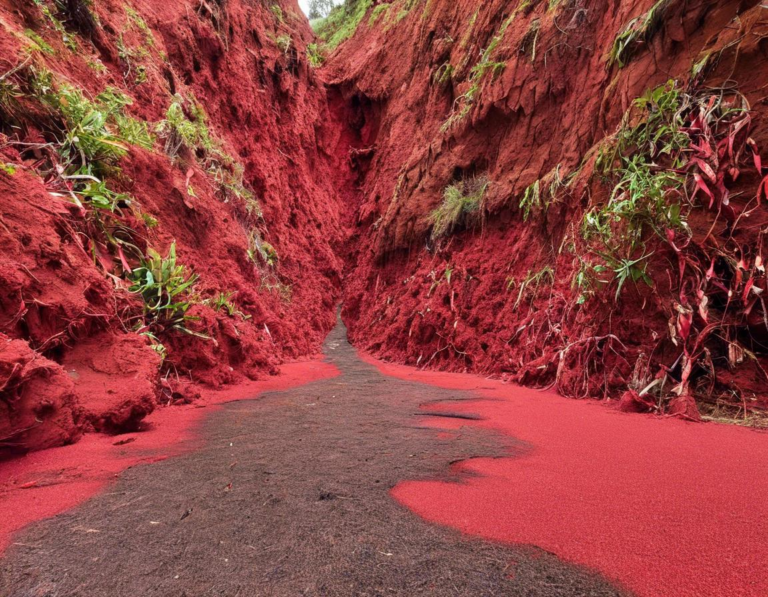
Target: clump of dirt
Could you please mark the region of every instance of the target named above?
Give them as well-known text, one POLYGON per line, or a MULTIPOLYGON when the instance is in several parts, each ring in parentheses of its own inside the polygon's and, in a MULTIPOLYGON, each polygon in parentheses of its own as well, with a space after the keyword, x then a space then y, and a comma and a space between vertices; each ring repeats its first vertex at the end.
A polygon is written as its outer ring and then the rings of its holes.
POLYGON ((79 424, 83 416, 74 389, 74 383, 59 365, 41 356, 30 348, 24 341, 11 339, 0 333, 0 374, 3 380, 2 391, 3 399, 0 403, 0 449, 40 449, 74 442, 80 437, 79 424))

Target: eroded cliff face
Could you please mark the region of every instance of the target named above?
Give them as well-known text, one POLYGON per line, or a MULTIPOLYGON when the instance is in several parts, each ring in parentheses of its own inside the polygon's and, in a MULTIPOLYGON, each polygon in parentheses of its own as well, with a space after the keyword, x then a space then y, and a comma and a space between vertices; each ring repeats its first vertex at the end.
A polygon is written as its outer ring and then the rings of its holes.
POLYGON ((344 236, 330 171, 338 133, 320 134, 321 124, 329 122, 325 89, 308 63, 306 47, 313 36, 295 1, 125 1, 70 2, 1 0, 0 9, 0 451, 39 448, 74 441, 87 430, 119 431, 132 428, 158 404, 195 398, 195 383, 214 387, 272 373, 283 359, 316 353, 335 320, 342 262, 336 251, 344 236))
POLYGON ((767 221, 761 156, 768 147, 765 100, 766 11, 756 1, 726 1, 691 5, 683 1, 527 0, 520 2, 427 0, 384 3, 370 2, 354 36, 334 53, 324 73, 330 84, 362 111, 367 135, 356 159, 361 197, 355 232, 355 253, 348 259, 343 313, 355 344, 381 357, 425 367, 487 373, 538 386, 553 386, 566 396, 622 397, 626 409, 660 411, 698 418, 696 403, 708 412, 730 405, 735 413, 766 405, 766 319, 763 237, 767 221))

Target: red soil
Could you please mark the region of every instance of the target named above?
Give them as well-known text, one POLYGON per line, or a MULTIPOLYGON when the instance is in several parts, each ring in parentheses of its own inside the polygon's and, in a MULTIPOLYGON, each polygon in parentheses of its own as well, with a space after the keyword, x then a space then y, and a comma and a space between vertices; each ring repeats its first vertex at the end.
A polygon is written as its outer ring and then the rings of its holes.
MULTIPOLYGON (((566 396, 620 396, 639 373, 642 387, 678 363, 685 349, 669 337, 670 322, 695 280, 673 277, 678 268, 676 252, 664 241, 647 246, 653 287, 627 284, 615 302, 616 283, 583 305, 573 282, 585 253, 580 247, 580 223, 587 206, 606 202, 611 190, 592 169, 602 143, 613 134, 635 98, 673 78, 687 82, 692 66, 705 56, 716 56, 703 88, 737 87, 750 102, 755 124, 751 134, 763 155, 768 149, 764 92, 766 73, 754 66, 765 61, 764 11, 755 0, 691 4, 677 0, 666 3, 659 27, 640 45, 625 68, 607 67, 607 57, 624 28, 655 5, 655 1, 533 2, 435 0, 399 13, 395 4, 375 21, 366 17, 351 40, 342 45, 327 66, 328 79, 364 107, 367 120, 376 122, 376 136, 369 139, 368 168, 361 175, 362 198, 356 230, 359 241, 346 273, 344 315, 353 343, 383 358, 434 369, 488 373, 528 385, 551 386, 566 396), (489 179, 483 229, 458 229, 440 244, 429 239, 431 214, 452 182, 481 175, 489 179), (491 62, 500 61, 504 67, 481 80, 466 118, 448 132, 442 127, 471 87, 471 76, 484 50, 496 44, 491 62), (526 190, 538 180, 544 197, 555 173, 575 176, 573 185, 525 220, 520 204, 526 190), (525 279, 547 268, 553 279, 525 287, 525 279), (621 342, 598 340, 613 335, 621 342)), ((712 337, 705 343, 713 364, 696 367, 702 398, 768 407, 763 311, 735 323, 719 305, 718 291, 708 289, 711 320, 723 321, 758 357, 729 368, 727 343, 712 337)), ((697 244, 713 229, 711 244, 751 256, 760 253, 768 213, 764 205, 748 216, 749 224, 732 237, 713 213, 692 224, 697 244)), ((734 209, 741 210, 754 199, 761 179, 745 158, 739 180, 731 186, 734 209)), ((706 323, 694 315, 693 328, 701 331, 706 323)), ((763 289, 764 273, 754 276, 763 289)), ((716 275, 731 279, 722 268, 716 275)))
POLYGON ((104 0, 92 5, 100 21, 93 43, 77 34, 78 52, 69 50, 35 4, 0 0, 0 75, 25 62, 28 29, 42 37, 54 52, 34 52, 34 68, 49 70, 92 97, 111 86, 133 99, 128 113, 154 126, 163 119, 174 96, 195 96, 207 112, 209 130, 244 168, 244 181, 261 206, 262 218, 247 212, 242 202, 222 195, 214 178, 188 150, 172 162, 159 139, 151 152, 133 147, 108 182, 114 190, 132 194, 133 204, 158 221, 151 228, 133 214, 124 214, 122 223, 134 229, 141 252, 151 246, 164 255, 175 241, 180 262, 201 277, 194 290, 198 303, 226 292, 247 319, 197 304, 189 313, 200 318, 188 326, 211 340, 171 332, 160 338, 168 352, 163 367, 146 339, 135 335, 137 299, 126 291, 127 283, 105 275, 121 273, 121 259, 82 228, 82 218, 67 201, 53 198, 36 168, 41 155, 26 153, 15 142, 42 142, 38 108, 24 106, 18 127, 0 121, 0 162, 14 165, 14 174, 0 173, 0 455, 75 442, 85 431, 129 431, 170 395, 187 399, 199 391, 182 379, 208 389, 258 379, 274 371, 282 361, 314 354, 334 323, 343 261, 335 254, 343 235, 328 157, 335 149, 334 134, 326 134, 317 123, 329 121, 325 90, 306 61, 306 44, 312 41, 311 31, 294 0, 276 0, 268 4, 228 0, 215 15, 186 1, 104 0), (253 232, 276 248, 280 262, 270 269, 248 257, 253 232), (20 353, 36 354, 35 368, 20 369, 20 353), (291 51, 282 51, 274 40, 282 34, 291 37, 291 51), (132 67, 121 56, 121 44, 135 51, 132 67), (145 69, 146 81, 134 82, 138 62, 145 69), (98 265, 88 251, 91 242, 100 249, 98 265), (151 32, 152 44, 137 23, 140 17, 151 32))
POLYGON ((392 492, 394 498, 431 522, 455 527, 463 532, 502 542, 535 545, 566 560, 600 572, 644 597, 765 596, 768 592, 768 569, 765 565, 765 549, 768 532, 768 477, 764 474, 768 451, 765 433, 739 427, 689 423, 675 419, 626 414, 592 401, 570 401, 548 391, 537 391, 475 376, 421 371, 362 357, 386 375, 446 388, 468 390, 478 395, 477 402, 428 405, 430 409, 479 414, 484 420, 468 422, 441 418, 425 419, 425 423, 447 431, 469 424, 503 433, 525 443, 520 455, 499 459, 475 459, 454 465, 462 482, 412 481, 399 484, 392 492))
POLYGON ((218 406, 226 402, 255 398, 263 392, 283 390, 334 377, 339 373, 335 366, 316 360, 292 363, 282 365, 280 375, 218 391, 207 390, 194 404, 157 410, 143 421, 139 432, 114 436, 90 434, 76 444, 36 452, 0 464, 0 553, 11 543, 13 533, 33 522, 50 517, 70 509, 85 501, 108 486, 120 472, 139 464, 153 462, 188 452, 201 445, 197 430, 201 421, 218 406))

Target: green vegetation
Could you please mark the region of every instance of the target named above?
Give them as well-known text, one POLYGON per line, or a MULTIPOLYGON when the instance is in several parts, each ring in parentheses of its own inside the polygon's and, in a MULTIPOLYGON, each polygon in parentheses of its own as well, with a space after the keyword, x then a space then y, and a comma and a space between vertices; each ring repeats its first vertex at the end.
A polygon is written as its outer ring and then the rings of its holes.
POLYGON ((237 293, 235 292, 220 292, 213 298, 204 300, 203 304, 209 306, 218 312, 222 311, 226 312, 228 316, 232 317, 239 316, 244 322, 252 317, 243 313, 232 300, 237 293))
MULTIPOLYGON (((727 99, 723 93, 696 93, 691 88, 685 89, 671 81, 648 92, 636 100, 613 139, 603 146, 595 164, 595 170, 613 187, 608 199, 587 209, 581 224, 581 235, 592 258, 580 258, 580 270, 575 284, 588 295, 597 286, 615 281, 617 286, 616 301, 627 282, 653 284, 648 269, 654 252, 650 242, 673 242, 677 252, 692 243, 692 234, 688 222, 690 212, 698 206, 694 200, 699 192, 712 208, 717 200, 724 201, 719 210, 728 211, 728 193, 720 188, 726 172, 732 177, 738 176, 739 164, 728 165, 731 159, 739 160, 739 152, 719 152, 717 148, 738 143, 749 145, 749 137, 738 132, 749 122, 748 104, 737 92, 727 99)), ((723 249, 718 249, 718 259, 725 260, 723 249)), ((704 270, 715 260, 712 255, 704 266, 704 270)), ((731 261, 738 264, 738 254, 731 261)), ((709 249, 700 247, 706 255, 709 249)))
POLYGON ((284 24, 285 20, 283 12, 280 6, 275 4, 270 7, 270 10, 274 16, 278 24, 284 24))
MULTIPOLYGON (((67 30, 59 16, 62 11, 60 4, 54 0, 33 0, 34 4, 36 5, 47 22, 47 26, 58 34, 61 38, 64 44, 70 51, 78 51, 78 45, 76 37, 67 30)), ((48 44, 44 44, 49 47, 48 44)))
POLYGON ((453 66, 448 62, 444 62, 435 72, 433 76, 433 80, 437 85, 441 86, 446 85, 453 80, 455 70, 453 66))
POLYGON ((551 266, 547 265, 537 272, 529 270, 526 276, 519 284, 515 278, 508 278, 507 283, 507 290, 510 291, 517 287, 519 288, 517 297, 513 307, 516 310, 525 299, 532 301, 537 295, 540 287, 544 285, 553 286, 555 279, 554 271, 551 266))
POLYGON ((183 147, 193 152, 200 151, 207 154, 214 150, 214 144, 207 123, 207 116, 204 110, 192 95, 187 99, 177 93, 173 99, 166 113, 166 118, 157 125, 157 131, 160 136, 165 138, 165 153, 173 159, 178 156, 183 147))
MULTIPOLYGON (((492 73, 494 77, 501 73, 505 67, 507 63, 492 60, 493 56, 502 40, 514 17, 510 17, 503 23, 498 32, 492 39, 488 46, 482 53, 479 62, 471 69, 468 81, 469 87, 464 93, 455 100, 451 113, 441 128, 441 132, 445 133, 451 130, 468 116, 475 104, 481 91, 486 75, 492 73)), ((453 76, 453 70, 451 70, 451 76, 453 76)))
POLYGON ((379 19, 384 13, 388 12, 392 4, 390 3, 383 3, 375 6, 371 13, 369 20, 369 26, 373 27, 379 19))
POLYGON ((275 248, 269 243, 263 240, 257 231, 252 231, 249 237, 249 244, 248 255, 250 260, 257 265, 263 265, 269 268, 273 269, 277 267, 279 263, 279 255, 275 248))
POLYGON ((130 275, 132 285, 129 290, 142 297, 146 329, 153 335, 171 329, 200 337, 207 338, 201 334, 189 330, 186 326, 186 322, 193 319, 186 314, 193 302, 184 298, 198 281, 198 275, 188 273, 186 267, 177 260, 175 242, 170 247, 167 257, 163 257, 153 249, 147 249, 148 257, 142 259, 140 267, 133 270, 130 275))
POLYGON ((220 197, 226 201, 233 199, 239 200, 244 206, 247 214, 260 219, 262 215, 261 208, 252 191, 247 188, 244 179, 244 166, 224 151, 222 141, 212 135, 208 125, 208 115, 193 95, 186 98, 176 94, 167 111, 166 119, 157 125, 157 132, 165 141, 165 151, 173 160, 178 157, 182 149, 186 149, 189 157, 196 160, 216 184, 220 197))
POLYGON ((46 54, 51 55, 55 54, 55 50, 39 35, 35 32, 30 29, 26 29, 24 33, 32 47, 32 49, 42 52, 46 54))
POLYGON ((631 20, 616 38, 613 45, 608 58, 608 67, 617 66, 623 68, 630 61, 641 42, 648 43, 658 30, 663 20, 666 11, 670 4, 670 0, 658 0, 646 13, 631 20))
POLYGON ((526 189, 522 198, 519 206, 523 213, 523 220, 527 221, 533 209, 540 209, 542 204, 541 201, 541 190, 540 188, 541 182, 537 180, 526 189))
POLYGON ((318 44, 308 44, 307 49, 307 58, 309 65, 313 68, 318 68, 324 64, 325 58, 323 53, 318 44))
POLYGON ((322 39, 327 50, 332 51, 341 43, 352 36, 372 5, 374 0, 346 0, 344 4, 335 7, 327 17, 315 24, 315 33, 322 39))
POLYGON ((140 64, 149 57, 149 51, 143 47, 131 47, 126 44, 122 32, 117 40, 118 55, 124 65, 125 69, 123 75, 127 82, 133 75, 133 80, 134 84, 139 85, 147 81, 147 74, 146 65, 140 64))
POLYGON ((287 55, 289 53, 293 43, 292 38, 286 34, 282 34, 274 38, 274 41, 277 46, 283 53, 287 55))
MULTIPOLYGON (((131 99, 113 89, 108 89, 97 97, 95 101, 89 100, 82 91, 68 84, 63 84, 56 89, 52 88, 41 98, 44 105, 60 115, 65 130, 60 145, 60 154, 66 165, 65 170, 77 165, 87 170, 89 175, 95 172, 104 172, 106 167, 113 165, 128 152, 128 145, 136 145, 150 150, 155 142, 146 124, 126 115, 124 109, 132 103, 131 99)), ((49 83, 43 82, 44 87, 49 87, 49 83)))
MULTIPOLYGON (((609 199, 604 204, 592 207, 585 213, 581 226, 582 236, 589 244, 591 251, 606 264, 597 274, 611 272, 618 285, 616 300, 627 281, 653 283, 646 272, 648 254, 646 248, 649 232, 664 240, 669 231, 688 233, 684 193, 685 177, 679 171, 685 159, 690 137, 683 132, 684 122, 682 110, 690 105, 691 98, 684 94, 674 83, 670 82, 646 93, 634 103, 634 109, 642 112, 645 116, 634 126, 623 125, 610 147, 602 151, 596 163, 596 169, 614 182, 609 199)), ((590 279, 585 273, 582 280, 590 279)))
POLYGON ((482 220, 482 212, 485 195, 490 183, 484 176, 458 182, 449 186, 445 189, 442 204, 430 214, 430 221, 432 228, 432 240, 438 240, 450 234, 460 226, 471 227, 482 220))
POLYGON ((0 162, 0 172, 1 172, 9 176, 11 176, 15 175, 16 171, 16 167, 14 165, 5 163, 4 162, 0 162))
POLYGON ((130 27, 135 29, 142 33, 144 37, 144 42, 147 47, 154 47, 156 43, 153 33, 141 15, 134 9, 126 4, 125 8, 125 12, 129 22, 130 27))

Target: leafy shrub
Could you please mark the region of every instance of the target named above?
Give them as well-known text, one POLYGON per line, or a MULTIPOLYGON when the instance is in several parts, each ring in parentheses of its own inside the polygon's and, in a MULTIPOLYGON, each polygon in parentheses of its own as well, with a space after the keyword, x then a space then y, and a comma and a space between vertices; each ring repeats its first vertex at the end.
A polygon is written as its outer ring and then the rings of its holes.
POLYGON ((43 98, 44 103, 60 115, 64 124, 65 134, 61 142, 60 153, 67 163, 79 162, 82 167, 91 167, 95 171, 103 170, 104 166, 113 164, 127 153, 129 144, 138 145, 148 149, 152 147, 154 140, 148 129, 147 125, 124 114, 124 108, 132 102, 130 98, 110 89, 99 95, 94 102, 89 100, 82 91, 65 83, 57 90, 50 90, 43 98))

